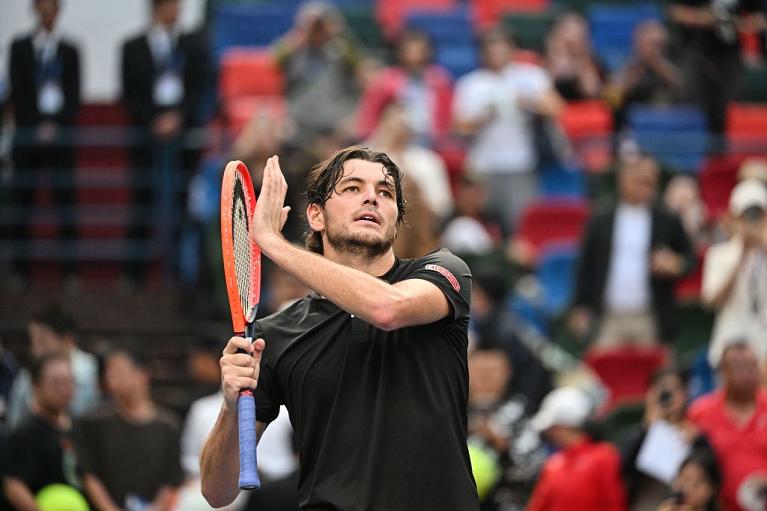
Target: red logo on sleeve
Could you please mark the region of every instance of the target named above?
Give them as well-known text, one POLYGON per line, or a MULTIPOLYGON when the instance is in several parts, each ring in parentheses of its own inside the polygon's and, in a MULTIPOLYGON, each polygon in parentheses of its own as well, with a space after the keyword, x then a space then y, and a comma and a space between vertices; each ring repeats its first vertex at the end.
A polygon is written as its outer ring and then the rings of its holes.
POLYGON ((450 271, 443 267, 438 265, 431 264, 427 264, 424 269, 436 271, 445 277, 449 282, 453 288, 456 292, 460 292, 461 287, 458 280, 450 271))

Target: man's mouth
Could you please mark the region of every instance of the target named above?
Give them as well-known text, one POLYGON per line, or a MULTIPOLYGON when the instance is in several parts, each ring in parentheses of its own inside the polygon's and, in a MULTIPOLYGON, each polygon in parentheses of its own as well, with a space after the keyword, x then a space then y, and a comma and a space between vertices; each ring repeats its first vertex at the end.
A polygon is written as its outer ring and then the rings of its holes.
POLYGON ((365 213, 361 215, 359 215, 356 219, 356 221, 370 222, 376 224, 376 225, 380 225, 380 220, 377 215, 376 215, 372 213, 365 213))

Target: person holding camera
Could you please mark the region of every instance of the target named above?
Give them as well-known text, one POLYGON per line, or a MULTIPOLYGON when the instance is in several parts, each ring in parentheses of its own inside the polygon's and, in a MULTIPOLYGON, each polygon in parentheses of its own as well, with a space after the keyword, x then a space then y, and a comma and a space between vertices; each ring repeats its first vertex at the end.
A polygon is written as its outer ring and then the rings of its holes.
POLYGON ((716 459, 708 449, 696 449, 683 461, 673 484, 674 491, 671 496, 658 507, 656 511, 719 511, 721 507, 718 501, 717 496, 722 484, 722 476, 716 459))
POLYGON ((660 422, 664 422, 678 432, 688 444, 692 444, 698 436, 697 430, 686 418, 687 396, 685 379, 682 373, 676 369, 664 368, 653 374, 645 399, 645 412, 643 421, 628 432, 622 445, 621 452, 622 465, 621 472, 626 486, 630 511, 654 511, 667 497, 671 489, 668 484, 642 471, 638 466, 637 461, 651 428, 660 422))
POLYGON ((705 257, 701 295, 704 303, 717 310, 716 320, 709 350, 709 362, 712 367, 718 367, 726 340, 735 337, 747 338, 760 360, 767 352, 767 190, 759 180, 751 179, 740 182, 730 196, 729 210, 734 218, 734 234, 730 240, 713 245, 705 257))

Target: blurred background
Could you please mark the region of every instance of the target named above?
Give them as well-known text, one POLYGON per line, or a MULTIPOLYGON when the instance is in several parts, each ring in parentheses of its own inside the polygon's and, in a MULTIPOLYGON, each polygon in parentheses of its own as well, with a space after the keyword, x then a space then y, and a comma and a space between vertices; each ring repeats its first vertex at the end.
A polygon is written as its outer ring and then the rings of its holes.
MULTIPOLYGON (((700 474, 719 464, 686 449, 663 475, 635 462, 651 425, 658 420, 707 434, 685 436, 682 443, 721 457, 716 431, 708 432, 705 419, 688 419, 686 404, 728 388, 728 367, 757 367, 745 412, 762 413, 767 349, 767 126, 766 3, 760 0, 308 0, 148 0, 128 2, 87 0, 25 0, 0 4, 0 290, 0 415, 8 437, 46 402, 44 382, 50 355, 65 353, 75 390, 52 416, 74 418, 76 454, 86 476, 76 485, 100 509, 92 475, 119 508, 199 509, 199 492, 180 490, 195 482, 198 447, 217 412, 218 358, 231 329, 221 264, 218 206, 222 169, 231 158, 245 161, 258 188, 264 161, 277 153, 289 184, 287 202, 293 209, 283 234, 301 245, 305 231, 303 180, 310 168, 344 146, 360 143, 388 153, 404 170, 409 213, 394 247, 399 257, 411 259, 444 245, 467 260, 474 275, 469 369, 472 380, 469 424, 474 466, 484 509, 524 509, 550 453, 571 448, 570 437, 550 430, 563 425, 596 442, 609 442, 616 472, 609 494, 633 509, 658 509, 677 485, 677 471, 697 462, 700 474), (182 447, 163 455, 177 462, 149 485, 125 481, 95 460, 120 428, 98 429, 102 404, 112 420, 150 408, 169 414, 158 430, 182 447), (562 386, 579 388, 589 399, 579 408, 571 398, 543 399, 562 386), (137 385, 122 389, 109 369, 129 371, 137 385)), ((717 475, 707 478, 728 509, 761 509, 767 497, 767 446, 744 474, 717 475)), ((260 317, 307 293, 301 283, 266 262, 260 317)), ((275 430, 267 483, 296 476, 288 420, 275 430)), ((766 437, 765 420, 754 422, 749 442, 766 437)), ((539 497, 529 505, 535 509, 560 509, 539 497)))

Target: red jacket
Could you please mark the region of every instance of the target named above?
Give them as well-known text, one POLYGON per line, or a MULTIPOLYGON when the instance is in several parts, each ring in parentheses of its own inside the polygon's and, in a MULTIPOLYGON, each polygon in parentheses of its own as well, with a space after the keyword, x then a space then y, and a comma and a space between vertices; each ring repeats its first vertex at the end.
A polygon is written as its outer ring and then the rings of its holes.
MULTIPOLYGON (((406 85, 407 74, 401 67, 390 67, 383 70, 372 80, 372 84, 365 91, 359 107, 357 128, 359 138, 364 139, 370 136, 377 126, 381 115, 388 104, 397 100, 406 85)), ((452 81, 447 71, 440 66, 432 65, 427 68, 424 74, 424 81, 431 90, 435 98, 432 116, 432 139, 436 142, 443 140, 450 130, 451 120, 452 88, 452 81)))
POLYGON ((595 443, 588 440, 553 455, 545 464, 528 506, 527 511, 623 511, 627 509, 626 494, 620 474, 620 456, 616 448, 608 443, 603 442, 595 443))

